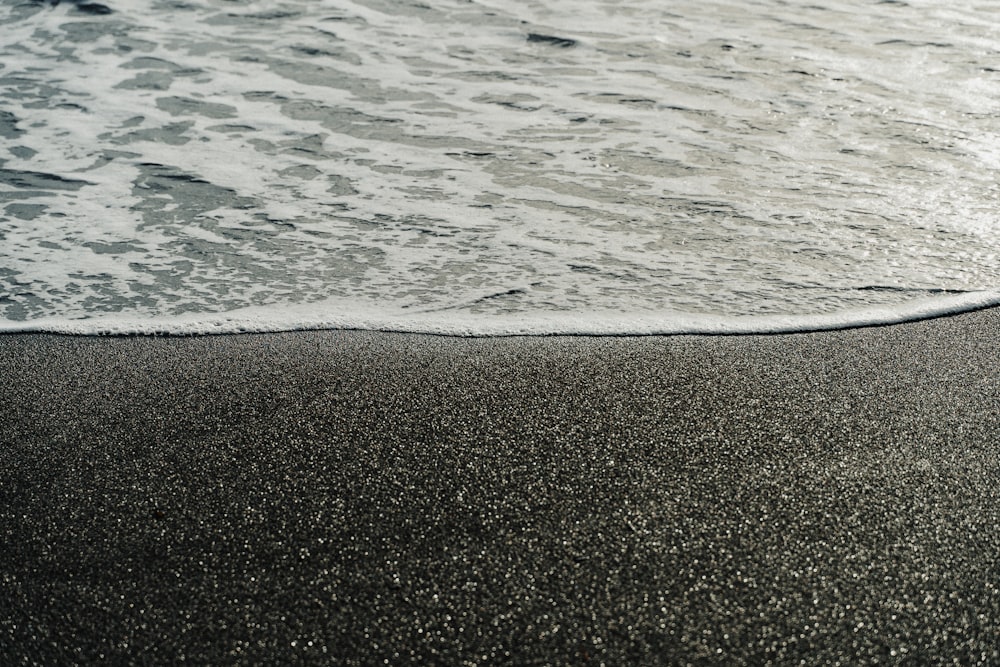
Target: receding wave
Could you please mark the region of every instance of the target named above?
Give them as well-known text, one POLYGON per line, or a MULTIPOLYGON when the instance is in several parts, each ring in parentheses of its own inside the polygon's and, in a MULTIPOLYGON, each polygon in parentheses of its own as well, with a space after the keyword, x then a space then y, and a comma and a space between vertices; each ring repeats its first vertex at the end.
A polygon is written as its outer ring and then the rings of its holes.
POLYGON ((736 0, 634 0, 463 1, 301 0, 232 2, 136 0, 132 2, 0 2, 0 320, 6 330, 52 327, 125 331, 268 330, 341 325, 446 332, 615 333, 800 329, 911 318, 918 298, 933 297, 943 310, 1000 289, 1000 242, 996 204, 1000 179, 1000 116, 996 112, 995 26, 975 3, 743 2, 736 0))

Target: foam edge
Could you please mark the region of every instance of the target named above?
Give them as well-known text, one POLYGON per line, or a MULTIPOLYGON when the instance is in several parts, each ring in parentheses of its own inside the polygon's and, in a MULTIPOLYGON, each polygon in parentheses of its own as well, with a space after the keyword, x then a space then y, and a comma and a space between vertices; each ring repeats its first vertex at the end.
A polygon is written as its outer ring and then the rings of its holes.
POLYGON ((891 325, 953 315, 1000 306, 1000 292, 979 291, 908 301, 890 306, 871 307, 816 315, 725 316, 676 312, 623 313, 605 312, 516 315, 493 315, 411 312, 400 309, 391 312, 353 308, 329 301, 278 307, 250 307, 223 313, 142 318, 117 314, 101 315, 77 319, 61 318, 43 318, 27 321, 0 321, 0 333, 44 333, 93 336, 160 335, 183 336, 325 330, 360 330, 468 337, 539 336, 573 335, 578 336, 734 335, 802 333, 891 325))

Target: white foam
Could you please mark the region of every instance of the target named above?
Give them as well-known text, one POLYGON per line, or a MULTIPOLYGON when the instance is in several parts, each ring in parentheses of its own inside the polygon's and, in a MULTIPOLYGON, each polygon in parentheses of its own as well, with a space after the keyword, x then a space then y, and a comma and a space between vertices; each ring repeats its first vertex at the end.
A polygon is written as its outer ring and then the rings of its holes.
POLYGON ((0 321, 0 333, 52 333, 82 335, 195 335, 281 332, 303 330, 361 330, 428 334, 465 337, 574 335, 583 336, 716 335, 779 334, 890 325, 958 314, 1000 305, 1000 292, 983 292, 914 300, 888 307, 873 307, 821 315, 775 315, 731 317, 670 312, 634 314, 598 313, 552 313, 540 315, 464 315, 444 318, 440 314, 377 310, 363 311, 333 301, 279 308, 250 307, 219 314, 140 318, 106 315, 77 319, 48 318, 27 322, 0 321))

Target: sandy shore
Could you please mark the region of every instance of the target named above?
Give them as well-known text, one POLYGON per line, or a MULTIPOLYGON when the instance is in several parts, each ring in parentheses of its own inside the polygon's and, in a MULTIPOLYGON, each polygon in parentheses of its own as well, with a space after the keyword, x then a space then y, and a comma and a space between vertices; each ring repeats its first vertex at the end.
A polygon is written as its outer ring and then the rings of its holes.
POLYGON ((88 338, 33 335, 0 336, 0 652, 6 664, 94 662, 292 663, 558 663, 583 664, 823 662, 882 660, 998 662, 1000 653, 1000 310, 897 326, 782 336, 609 338, 471 339, 350 332, 174 338, 88 338))

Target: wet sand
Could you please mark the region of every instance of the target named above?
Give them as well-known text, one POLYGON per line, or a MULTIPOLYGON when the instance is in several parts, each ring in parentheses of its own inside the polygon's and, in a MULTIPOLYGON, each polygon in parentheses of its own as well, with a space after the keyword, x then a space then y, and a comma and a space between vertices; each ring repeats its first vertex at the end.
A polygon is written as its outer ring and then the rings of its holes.
POLYGON ((197 663, 475 664, 810 663, 1000 661, 1000 310, 889 327, 782 336, 468 339, 364 332, 321 332, 180 338, 9 335, 0 337, 0 650, 6 664, 80 662, 197 663))

